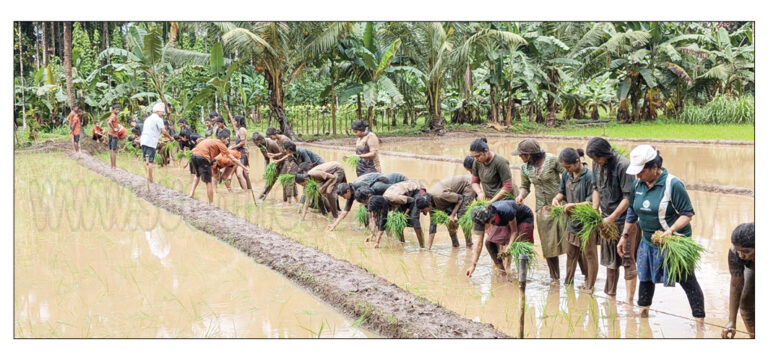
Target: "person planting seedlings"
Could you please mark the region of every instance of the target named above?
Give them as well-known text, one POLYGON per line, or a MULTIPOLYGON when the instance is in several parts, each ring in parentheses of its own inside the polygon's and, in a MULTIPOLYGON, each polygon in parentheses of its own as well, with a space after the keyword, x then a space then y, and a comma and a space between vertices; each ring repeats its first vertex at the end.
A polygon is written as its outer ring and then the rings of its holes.
MULTIPOLYGON (((212 166, 212 182, 214 186, 223 181, 229 192, 232 192, 231 185, 231 180, 236 167, 233 161, 228 157, 232 156, 238 159, 241 159, 241 152, 235 149, 229 148, 228 151, 221 153, 213 159, 212 166)), ((244 179, 237 179, 243 192, 247 190, 247 185, 244 179)))
POLYGON ((512 179, 508 161, 501 156, 490 151, 487 142, 488 141, 484 138, 474 140, 470 146, 470 152, 473 159, 474 159, 471 170, 472 178, 472 188, 475 192, 478 200, 484 200, 490 196, 489 204, 500 200, 516 198, 518 192, 517 187, 512 179))
POLYGON ((549 205, 558 192, 564 170, 554 155, 543 151, 535 139, 524 139, 518 145, 517 149, 513 151, 510 155, 518 155, 523 162, 521 169, 521 182, 520 191, 515 200, 518 205, 522 205, 524 200, 528 196, 532 183, 536 188, 536 215, 537 227, 541 243, 542 253, 547 262, 551 280, 555 281, 559 280, 560 273, 559 262, 559 255, 565 254, 567 247, 565 226, 549 214, 549 205))
POLYGON ((213 204, 214 188, 212 181, 212 160, 220 154, 225 153, 228 157, 235 165, 241 167, 246 173, 248 169, 242 165, 239 159, 232 155, 228 150, 227 145, 229 137, 229 130, 220 130, 217 139, 208 138, 199 143, 192 151, 192 155, 190 161, 190 169, 195 175, 193 182, 191 191, 188 197, 193 198, 196 189, 198 184, 201 179, 206 185, 206 190, 209 203, 213 204))
POLYGON ((734 229, 731 238, 732 243, 728 253, 728 263, 731 276, 730 289, 728 322, 722 331, 721 338, 734 338, 736 330, 737 311, 741 314, 745 326, 751 338, 755 339, 755 239, 754 222, 741 224, 734 229))
MULTIPOLYGON (((388 212, 390 211, 404 213, 407 217, 407 226, 412 227, 416 235, 420 248, 424 248, 424 244, 423 235, 419 219, 419 212, 429 207, 426 205, 417 205, 417 197, 426 193, 424 186, 420 182, 413 180, 408 180, 391 185, 381 196, 371 196, 368 200, 368 209, 375 217, 375 221, 378 228, 378 234, 375 239, 376 241, 375 248, 379 247, 389 217, 388 212)), ((373 234, 365 240, 367 241, 372 240, 373 234)), ((397 221, 389 223, 397 223, 397 221)), ((403 238, 400 242, 404 242, 403 238)))
MULTIPOLYGON (((599 210, 605 224, 613 223, 618 231, 622 231, 629 205, 630 191, 634 179, 631 175, 626 173, 630 164, 629 160, 614 150, 608 141, 599 137, 594 137, 587 142, 586 153, 593 161, 592 169, 594 180, 594 190, 592 194, 592 205, 595 210, 599 210)), ((627 295, 626 302, 630 305, 634 303, 634 296, 637 285, 637 270, 635 261, 639 240, 637 228, 628 231, 627 238, 629 243, 623 253, 619 253, 617 247, 618 241, 599 238, 600 248, 600 264, 606 267, 607 272, 604 292, 611 297, 615 297, 619 278, 620 267, 624 267, 624 277, 626 285, 627 295)))
POLYGON ((475 240, 473 251, 472 263, 464 274, 470 278, 476 267, 484 244, 495 266, 504 274, 509 270, 509 259, 501 260, 512 240, 523 241, 533 243, 533 233, 534 215, 530 208, 524 205, 518 205, 514 200, 502 200, 486 206, 475 206, 471 211, 475 240))
POLYGON ((179 148, 182 150, 188 149, 190 150, 194 149, 197 144, 204 139, 204 138, 188 129, 181 129, 177 139, 176 139, 179 143, 179 148))
MULTIPOLYGON (((279 155, 282 151, 277 142, 269 138, 266 138, 257 132, 253 133, 251 140, 258 148, 264 158, 265 170, 264 176, 265 183, 265 187, 258 200, 263 201, 271 190, 277 180, 279 173, 282 169, 284 162, 276 163, 272 157, 279 155), (270 172, 266 173, 268 169, 270 172)), ((283 193, 283 199, 284 201, 288 200, 285 195, 286 191, 284 188, 283 193)))
MULTIPOLYGON (((289 141, 283 142, 283 147, 289 156, 288 160, 297 168, 301 166, 308 168, 306 171, 316 166, 324 163, 324 159, 316 153, 306 148, 297 148, 294 142, 289 141)), ((305 172, 300 170, 296 172, 305 172)))
MULTIPOLYGON (((247 135, 246 122, 244 117, 240 115, 234 116, 235 123, 236 135, 235 142, 231 149, 235 149, 239 152, 241 164, 246 167, 249 167, 249 154, 247 148, 247 135)), ((234 167, 234 172, 241 184, 245 183, 247 187, 247 190, 251 190, 252 188, 248 174, 238 167, 234 167)))
POLYGON ((319 203, 323 204, 321 211, 330 210, 334 218, 338 217, 338 199, 336 193, 336 184, 346 182, 345 172, 341 163, 334 161, 330 161, 319 165, 311 169, 306 173, 300 173, 295 175, 295 182, 305 187, 305 193, 304 210, 302 214, 303 219, 310 203, 316 204, 314 206, 320 208, 319 203), (308 179, 318 185, 317 190, 318 194, 316 196, 308 194, 312 185, 307 184, 308 179))
MULTIPOLYGON (((436 233, 438 224, 445 224, 448 230, 453 247, 458 247, 459 243, 457 233, 459 227, 458 220, 460 216, 466 213, 468 207, 474 200, 476 195, 471 185, 472 175, 459 175, 445 178, 432 187, 424 197, 431 196, 428 200, 430 207, 430 222, 429 237, 427 243, 427 249, 431 249, 436 233), (441 223, 437 220, 441 213, 447 215, 448 219, 445 223, 441 223)), ((468 248, 472 246, 472 237, 470 233, 464 235, 465 239, 465 244, 468 248)))
MULTIPOLYGON (((593 189, 593 175, 586 163, 581 160, 584 156, 584 151, 580 149, 566 148, 559 153, 558 162, 564 170, 560 182, 559 191, 552 201, 553 208, 550 212, 551 216, 559 221, 577 205, 583 205, 590 206, 593 189)), ((582 265, 582 270, 586 275, 585 283, 581 287, 584 291, 592 293, 598 271, 597 248, 597 236, 590 234, 586 243, 582 243, 582 239, 577 236, 581 229, 581 223, 569 217, 566 224, 567 232, 566 239, 568 243, 566 252, 567 256, 565 284, 568 285, 573 283, 577 264, 582 265)))
POLYGON ((376 134, 367 129, 367 124, 361 120, 357 120, 352 123, 351 127, 352 131, 356 138, 355 149, 356 158, 352 157, 348 158, 351 162, 352 159, 358 160, 355 167, 356 176, 360 176, 372 172, 382 172, 378 153, 380 141, 376 134))
POLYGON ((120 108, 120 104, 114 104, 111 109, 110 117, 107 119, 108 141, 108 145, 110 152, 110 161, 112 169, 116 169, 116 153, 118 145, 119 133, 122 128, 118 120, 118 116, 120 108))
POLYGON ((484 200, 477 200, 477 199, 471 203, 466 210, 459 219, 458 223, 464 234, 471 234, 473 226, 472 217, 472 211, 475 207, 482 206, 488 206, 488 202, 484 200))
MULTIPOLYGON (((281 174, 291 173, 292 164, 288 161, 291 157, 285 148, 285 142, 291 142, 290 138, 278 132, 274 127, 269 127, 266 131, 266 136, 277 144, 279 151, 278 153, 266 153, 278 166, 278 174, 275 175, 275 178, 281 174)), ((291 198, 293 198, 294 202, 298 202, 297 189, 294 183, 283 189, 283 202, 290 202, 291 198)))
MULTIPOLYGON (((367 206, 369 196, 382 195, 391 186, 396 183, 408 180, 405 175, 398 173, 391 173, 383 174, 375 172, 366 174, 360 176, 350 183, 341 183, 337 185, 337 195, 346 199, 345 206, 337 219, 328 227, 328 231, 334 231, 338 225, 350 212, 354 201, 356 201, 364 206, 367 206)), ((357 221, 369 221, 372 217, 375 222, 375 217, 369 216, 364 219, 355 217, 357 221)), ((373 227, 375 224, 370 224, 366 222, 364 225, 373 227)), ((371 233, 375 233, 372 228, 371 233)))
POLYGON ((106 133, 104 129, 101 125, 99 121, 95 121, 92 130, 92 140, 96 141, 100 143, 104 143, 105 141, 105 137, 104 137, 106 133))
POLYGON ((148 180, 147 186, 150 191, 150 185, 153 181, 153 168, 155 155, 160 137, 161 134, 172 141, 173 141, 173 137, 171 137, 165 128, 162 117, 165 115, 165 105, 162 103, 156 103, 153 107, 153 114, 147 117, 143 125, 143 128, 140 139, 140 143, 142 151, 142 156, 145 163, 145 169, 148 180))
MULTIPOLYGON (((683 182, 662 167, 663 159, 655 147, 648 145, 639 145, 630 152, 630 164, 626 170, 627 175, 634 174, 637 178, 631 185, 629 196, 629 208, 621 239, 616 246, 620 255, 628 252, 627 248, 631 241, 628 233, 634 225, 638 225, 642 231, 642 239, 639 246, 637 260, 637 269, 640 281, 638 303, 641 308, 641 317, 647 317, 652 301, 656 283, 665 283, 665 286, 675 286, 666 275, 669 270, 664 264, 663 250, 651 241, 652 235, 658 230, 663 230, 660 236, 663 240, 673 235, 690 238, 692 233, 690 222, 695 213, 683 182)), ((703 293, 693 270, 686 274, 676 281, 681 285, 687 296, 690 307, 698 326, 702 326, 705 315, 703 293)))

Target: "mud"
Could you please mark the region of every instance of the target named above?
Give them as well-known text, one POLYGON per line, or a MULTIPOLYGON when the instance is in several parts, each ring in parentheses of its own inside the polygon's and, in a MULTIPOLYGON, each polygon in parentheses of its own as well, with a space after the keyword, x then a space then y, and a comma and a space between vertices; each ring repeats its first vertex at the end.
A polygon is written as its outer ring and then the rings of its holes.
POLYGON ((209 204, 187 198, 184 194, 164 187, 156 183, 151 186, 152 192, 147 192, 146 178, 118 169, 112 171, 106 163, 86 154, 74 155, 68 152, 78 163, 112 180, 153 204, 180 216, 193 226, 227 242, 251 257, 301 285, 348 316, 361 320, 363 326, 386 337, 401 338, 497 338, 508 337, 490 325, 469 320, 423 298, 415 296, 392 283, 349 263, 300 244, 278 234, 255 226, 242 219, 209 204))
MULTIPOLYGON (((754 197, 754 189, 745 187, 730 186, 711 184, 689 183, 685 185, 688 190, 709 192, 743 196, 754 197)), ((386 156, 410 159, 415 159, 462 164, 463 159, 443 156, 418 154, 392 151, 380 151, 379 154, 386 156)), ((309 147, 324 149, 331 149, 341 151, 355 152, 353 146, 335 146, 326 144, 312 143, 301 143, 298 145, 303 145, 309 147)), ((520 170, 519 165, 511 164, 510 167, 513 170, 520 170)))

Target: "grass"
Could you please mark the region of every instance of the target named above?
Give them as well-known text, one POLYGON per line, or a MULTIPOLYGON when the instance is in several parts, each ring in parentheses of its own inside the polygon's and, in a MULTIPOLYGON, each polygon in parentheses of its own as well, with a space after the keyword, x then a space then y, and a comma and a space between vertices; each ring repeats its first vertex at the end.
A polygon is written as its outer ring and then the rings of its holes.
POLYGON ((652 241, 655 239, 654 243, 661 245, 661 249, 663 256, 663 266, 667 272, 667 279, 668 283, 679 282, 685 279, 694 272, 701 257, 701 253, 706 250, 690 237, 674 235, 668 237, 661 240, 659 238, 662 231, 658 231, 652 236, 652 241))
POLYGON ((305 198, 312 202, 314 208, 319 208, 320 195, 318 183, 312 178, 308 178, 304 187, 304 192, 305 198))
POLYGON ((487 206, 488 202, 484 200, 475 200, 467 209, 465 213, 459 218, 458 222, 463 231, 464 235, 470 235, 473 225, 472 219, 471 217, 472 211, 475 207, 482 206, 487 206))
POLYGON ((360 157, 357 155, 353 155, 344 159, 344 163, 350 167, 352 168, 356 168, 360 160, 360 157))
POLYGON ((530 242, 520 240, 524 235, 524 233, 517 236, 514 242, 510 243, 506 253, 512 257, 514 261, 516 266, 519 267, 519 260, 522 255, 527 255, 530 263, 536 262, 536 252, 534 248, 534 244, 530 242))
POLYGON ((278 178, 278 182, 284 187, 285 187, 293 183, 295 176, 291 174, 281 174, 278 178))
POLYGON ((444 225, 448 224, 450 220, 450 216, 445 212, 443 211, 437 210, 433 212, 432 221, 437 225, 444 225))
POLYGON ((404 230, 406 227, 408 218, 404 213, 397 211, 393 211, 388 214, 386 223, 385 228, 387 233, 396 237, 399 241, 404 242, 404 230))
POLYGON ((369 214, 367 209, 365 205, 360 205, 356 213, 355 217, 355 221, 359 224, 363 226, 367 225, 368 223, 369 214))
POLYGON ((565 136, 601 136, 619 138, 653 138, 723 140, 755 141, 755 126, 751 124, 688 124, 667 120, 660 119, 656 121, 627 124, 621 124, 613 122, 607 124, 605 128, 599 127, 575 128, 571 125, 564 129, 544 133, 565 136))
POLYGON ((263 172, 263 177, 266 182, 267 186, 273 184, 278 174, 277 168, 275 162, 270 162, 266 167, 264 173, 263 172))
POLYGON ((626 149, 620 146, 614 145, 616 144, 611 144, 611 146, 618 154, 627 158, 629 158, 628 151, 627 153, 626 149))

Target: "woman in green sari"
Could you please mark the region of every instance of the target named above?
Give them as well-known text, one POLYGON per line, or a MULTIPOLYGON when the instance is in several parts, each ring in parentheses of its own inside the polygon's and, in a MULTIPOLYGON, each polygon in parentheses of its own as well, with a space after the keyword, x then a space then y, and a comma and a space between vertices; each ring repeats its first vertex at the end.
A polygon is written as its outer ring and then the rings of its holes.
POLYGON ((560 179, 564 170, 558 162, 557 157, 552 154, 543 152, 538 143, 533 139, 526 139, 520 142, 516 150, 510 154, 519 156, 524 162, 521 166, 521 184, 520 193, 516 199, 517 204, 521 204, 531 190, 531 184, 536 186, 536 224, 542 249, 542 253, 547 263, 552 281, 559 280, 559 255, 566 254, 567 244, 565 236, 567 232, 563 223, 558 223, 557 219, 550 216, 551 202, 559 191, 560 179))

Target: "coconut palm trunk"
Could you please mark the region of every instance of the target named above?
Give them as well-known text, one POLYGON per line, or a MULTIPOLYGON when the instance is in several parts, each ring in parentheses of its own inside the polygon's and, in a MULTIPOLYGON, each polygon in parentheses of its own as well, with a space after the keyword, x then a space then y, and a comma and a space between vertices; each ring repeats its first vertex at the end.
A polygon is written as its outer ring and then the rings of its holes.
POLYGON ((268 84, 269 98, 269 104, 272 111, 275 115, 280 126, 280 129, 284 135, 288 136, 291 140, 295 140, 296 137, 291 127, 286 114, 282 100, 283 96, 281 84, 281 79, 272 75, 272 74, 269 70, 265 69, 264 74, 265 79, 268 84))
POLYGON ((68 103, 70 108, 74 106, 75 102, 73 85, 72 72, 72 22, 63 22, 64 29, 63 33, 64 45, 64 64, 66 84, 67 96, 68 103))

